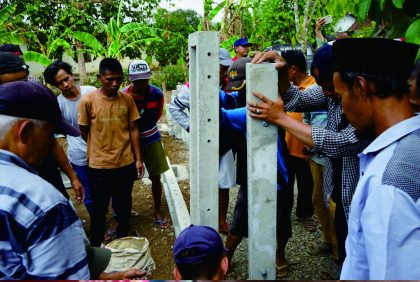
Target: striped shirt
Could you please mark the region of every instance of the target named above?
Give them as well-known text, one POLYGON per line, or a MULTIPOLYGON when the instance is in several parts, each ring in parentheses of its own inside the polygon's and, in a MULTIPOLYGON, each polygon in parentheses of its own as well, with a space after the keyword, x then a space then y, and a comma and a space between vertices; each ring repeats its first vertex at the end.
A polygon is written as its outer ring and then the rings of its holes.
POLYGON ((0 280, 43 280, 47 279, 62 280, 66 279, 79 280, 89 279, 88 265, 83 240, 83 230, 79 219, 71 205, 53 186, 38 176, 34 170, 18 156, 7 151, 0 150, 0 280))

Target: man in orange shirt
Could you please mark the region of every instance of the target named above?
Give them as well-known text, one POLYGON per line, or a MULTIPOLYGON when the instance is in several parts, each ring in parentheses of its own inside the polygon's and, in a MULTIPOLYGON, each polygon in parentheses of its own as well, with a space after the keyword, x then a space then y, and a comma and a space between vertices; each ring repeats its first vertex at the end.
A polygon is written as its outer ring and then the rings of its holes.
POLYGON ((83 139, 87 142, 88 172, 91 189, 93 209, 91 216, 90 232, 91 236, 90 241, 92 246, 100 246, 104 238, 105 224, 105 218, 111 196, 113 203, 113 208, 117 216, 118 225, 117 232, 118 237, 128 236, 131 205, 131 195, 134 179, 143 177, 144 169, 140 151, 140 134, 136 123, 140 116, 133 99, 119 90, 123 79, 122 67, 118 60, 111 58, 106 58, 100 61, 98 78, 102 86, 97 90, 83 96, 79 106, 78 122, 83 139))
MULTIPOLYGON (((314 212, 312 204, 313 181, 308 162, 308 156, 303 153, 304 148, 304 144, 287 132, 286 133, 286 140, 290 155, 290 166, 293 171, 289 174, 293 176, 289 181, 292 186, 296 178, 297 183, 298 193, 296 211, 296 216, 303 221, 304 228, 308 231, 312 232, 316 230, 316 224, 312 217, 314 212)), ((288 64, 289 69, 289 78, 291 82, 302 90, 310 86, 315 83, 315 78, 309 75, 306 71, 306 60, 303 54, 300 50, 289 50, 281 54, 288 64)), ((303 122, 302 117, 302 113, 290 112, 288 115, 301 122, 303 122)))

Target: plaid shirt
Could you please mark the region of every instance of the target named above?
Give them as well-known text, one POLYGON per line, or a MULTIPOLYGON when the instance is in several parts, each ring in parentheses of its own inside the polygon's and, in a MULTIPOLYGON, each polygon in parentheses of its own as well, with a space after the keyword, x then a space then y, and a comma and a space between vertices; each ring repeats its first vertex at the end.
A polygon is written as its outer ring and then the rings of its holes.
POLYGON ((354 128, 349 125, 340 131, 340 124, 342 120, 342 112, 341 101, 324 95, 321 87, 317 85, 312 86, 301 92, 296 86, 291 85, 283 97, 286 111, 301 112, 327 110, 328 118, 326 127, 324 129, 313 126, 311 134, 314 145, 313 153, 322 153, 325 157, 324 190, 324 201, 327 206, 334 187, 333 178, 333 169, 332 162, 334 158, 342 158, 341 193, 341 197, 346 217, 348 220, 348 216, 352 197, 359 179, 359 160, 358 155, 371 141, 360 140, 356 137, 354 128))

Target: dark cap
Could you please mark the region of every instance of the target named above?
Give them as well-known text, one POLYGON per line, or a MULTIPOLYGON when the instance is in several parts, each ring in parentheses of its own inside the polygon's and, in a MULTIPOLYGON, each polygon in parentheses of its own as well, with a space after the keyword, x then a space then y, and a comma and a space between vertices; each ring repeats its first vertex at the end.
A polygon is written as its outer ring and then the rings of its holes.
POLYGON ((237 91, 241 90, 244 86, 244 81, 246 78, 246 65, 247 63, 251 63, 252 59, 247 57, 243 57, 245 58, 240 58, 234 62, 232 64, 227 71, 228 83, 226 87, 226 91, 237 91))
POLYGON ((332 46, 330 43, 326 43, 318 49, 315 54, 311 66, 311 72, 313 75, 313 69, 316 67, 318 70, 318 76, 314 76, 317 83, 333 83, 333 61, 332 46))
POLYGON ((391 39, 379 38, 348 38, 335 41, 333 45, 333 63, 335 71, 340 71, 359 72, 387 76, 394 76, 407 79, 414 63, 419 46, 418 45, 391 39))
POLYGON ((38 83, 23 81, 16 81, 0 85, 0 114, 2 115, 41 120, 50 122, 55 128, 55 133, 60 133, 72 136, 80 136, 80 131, 65 121, 62 116, 57 99, 51 90, 44 86, 38 83))
POLYGON ((4 44, 0 46, 0 52, 6 52, 13 53, 17 55, 22 55, 23 53, 19 46, 20 45, 8 44, 4 44))
POLYGON ((24 60, 22 58, 15 54, 6 52, 2 52, 1 54, 0 52, 0 75, 10 73, 14 73, 22 71, 27 71, 29 70, 29 66, 25 64, 24 60))
POLYGON ((249 42, 247 38, 240 38, 234 42, 234 47, 243 46, 253 46, 253 44, 249 42))
POLYGON ((176 264, 199 262, 205 259, 208 255, 218 254, 222 255, 225 250, 222 240, 219 234, 213 228, 206 226, 197 226, 191 225, 184 229, 178 236, 175 241, 173 250, 174 256, 174 260, 176 264), (191 257, 183 258, 179 258, 180 254, 187 250, 191 250, 193 249, 197 249, 197 255, 191 257))

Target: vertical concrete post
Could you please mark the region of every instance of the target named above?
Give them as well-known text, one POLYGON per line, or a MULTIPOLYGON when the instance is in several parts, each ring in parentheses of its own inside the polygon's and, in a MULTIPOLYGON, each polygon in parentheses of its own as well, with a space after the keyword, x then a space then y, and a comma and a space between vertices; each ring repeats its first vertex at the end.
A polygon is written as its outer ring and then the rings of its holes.
MULTIPOLYGON (((249 279, 254 280, 274 280, 276 276, 275 260, 276 256, 276 217, 277 161, 276 157, 277 151, 277 127, 247 116, 247 150, 248 184, 248 210, 249 236, 248 249, 249 271, 249 279)), ((275 99, 278 97, 277 84, 277 72, 274 64, 258 64, 260 65, 247 64, 246 68, 247 86, 247 101, 258 99, 251 92, 260 92, 270 99, 275 99)))
POLYGON ((219 36, 218 32, 196 32, 189 35, 189 47, 190 67, 189 71, 190 89, 190 173, 190 203, 191 223, 210 226, 218 230, 218 179, 219 157, 219 46, 219 36))

